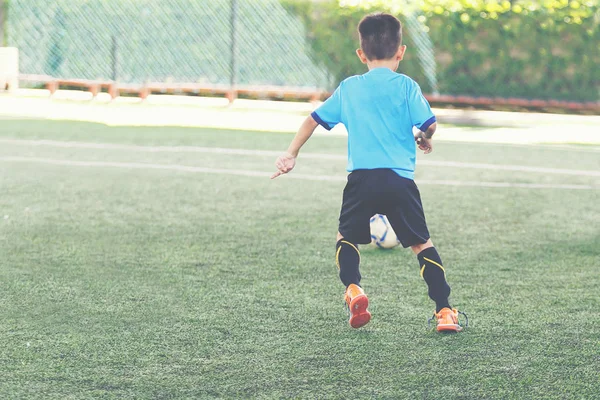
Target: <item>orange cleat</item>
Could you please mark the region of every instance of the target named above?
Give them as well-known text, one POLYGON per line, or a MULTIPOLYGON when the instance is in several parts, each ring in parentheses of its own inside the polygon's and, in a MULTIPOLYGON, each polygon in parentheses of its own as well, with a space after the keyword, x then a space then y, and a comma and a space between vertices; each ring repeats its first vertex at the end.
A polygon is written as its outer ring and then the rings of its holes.
POLYGON ((464 315, 467 321, 465 326, 468 326, 468 319, 465 313, 460 312, 455 309, 451 309, 446 307, 441 309, 438 313, 434 313, 433 317, 430 318, 428 322, 431 323, 432 320, 436 319, 437 323, 436 330, 439 332, 449 333, 458 332, 462 331, 463 328, 460 324, 458 320, 458 314, 464 315))
POLYGON ((353 328, 359 328, 367 324, 371 318, 371 314, 367 309, 369 304, 368 299, 362 288, 354 284, 350 284, 345 293, 345 300, 350 313, 349 325, 353 328))

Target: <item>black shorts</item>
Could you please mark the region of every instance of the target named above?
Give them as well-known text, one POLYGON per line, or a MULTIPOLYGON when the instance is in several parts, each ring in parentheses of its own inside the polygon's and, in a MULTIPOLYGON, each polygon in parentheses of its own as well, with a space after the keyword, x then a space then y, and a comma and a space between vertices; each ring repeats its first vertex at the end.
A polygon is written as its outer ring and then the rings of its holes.
POLYGON ((343 200, 339 222, 339 232, 350 242, 361 244, 371 243, 370 226, 370 218, 375 214, 385 214, 404 248, 424 243, 430 238, 423 210, 419 191, 414 181, 400 176, 391 169, 373 169, 371 170, 355 170, 349 174, 347 184, 343 193, 343 200))

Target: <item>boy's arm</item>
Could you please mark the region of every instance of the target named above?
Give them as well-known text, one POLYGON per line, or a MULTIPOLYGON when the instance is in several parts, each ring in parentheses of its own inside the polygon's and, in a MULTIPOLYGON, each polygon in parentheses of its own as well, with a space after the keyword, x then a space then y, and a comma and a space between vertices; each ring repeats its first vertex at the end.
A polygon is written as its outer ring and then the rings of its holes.
POLYGON ((433 122, 425 131, 426 132, 420 131, 415 135, 415 139, 418 145, 419 149, 424 151, 424 154, 428 154, 432 152, 433 148, 432 143, 432 137, 436 130, 437 126, 437 122, 433 122))
POLYGON ((271 176, 271 180, 283 174, 290 172, 295 167, 295 160, 301 148, 311 136, 318 125, 318 124, 313 117, 309 115, 302 124, 287 150, 287 152, 278 157, 275 163, 278 171, 271 176))
POLYGON ((414 136, 420 150, 422 150, 428 155, 433 149, 431 139, 437 127, 436 119, 427 100, 422 93, 421 89, 418 84, 411 79, 409 79, 407 83, 407 91, 408 107, 412 125, 420 131, 414 136))

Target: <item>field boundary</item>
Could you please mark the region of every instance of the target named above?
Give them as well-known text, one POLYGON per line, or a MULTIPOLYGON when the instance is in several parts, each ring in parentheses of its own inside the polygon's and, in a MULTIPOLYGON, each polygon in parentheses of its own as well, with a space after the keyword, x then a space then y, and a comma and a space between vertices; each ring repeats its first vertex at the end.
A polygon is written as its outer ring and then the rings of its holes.
MULTIPOLYGON (((75 148, 109 150, 123 150, 156 153, 164 152, 169 153, 199 153, 254 156, 275 157, 280 155, 281 151, 260 150, 190 146, 155 146, 125 145, 110 143, 98 143, 67 141, 41 140, 7 139, 0 138, 0 143, 33 146, 43 146, 63 148, 75 148)), ((513 165, 478 163, 470 163, 446 161, 418 160, 417 165, 460 168, 488 170, 496 170, 550 174, 600 177, 600 171, 579 170, 513 165)), ((302 153, 300 158, 345 161, 348 157, 340 154, 314 153, 302 153)))
MULTIPOLYGON (((238 100, 229 106, 225 99, 180 96, 154 95, 143 101, 138 98, 121 98, 111 101, 109 95, 96 98, 72 91, 59 91, 50 98, 46 90, 20 90, 15 96, 0 94, 0 117, 89 122, 113 126, 169 126, 285 133, 295 133, 306 117, 319 104, 252 100, 238 100)), ((546 144, 550 143, 600 145, 600 136, 597 129, 600 125, 600 116, 585 116, 463 110, 433 109, 441 125, 436 136, 436 141, 477 143, 526 144, 546 144)), ((333 135, 346 136, 347 132, 343 125, 339 124, 329 132, 318 126, 315 135, 333 135)))
MULTIPOLYGON (((173 164, 138 163, 120 162, 107 162, 66 160, 31 157, 10 157, 0 157, 0 162, 17 162, 76 167, 101 167, 146 170, 168 170, 181 172, 229 175, 252 177, 260 177, 268 180, 272 172, 224 169, 205 167, 196 167, 173 164)), ((459 181, 452 180, 417 180, 418 185, 431 185, 454 186, 472 187, 505 188, 546 189, 577 190, 596 190, 600 188, 589 185, 540 184, 500 182, 459 181)), ((299 180, 345 182, 347 178, 346 176, 320 175, 314 175, 291 173, 284 178, 299 180)))

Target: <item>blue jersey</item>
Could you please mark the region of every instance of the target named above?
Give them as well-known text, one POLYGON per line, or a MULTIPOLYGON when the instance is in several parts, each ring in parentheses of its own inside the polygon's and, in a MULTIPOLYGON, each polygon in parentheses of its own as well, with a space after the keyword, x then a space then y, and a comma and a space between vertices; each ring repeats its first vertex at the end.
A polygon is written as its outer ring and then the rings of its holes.
POLYGON ((410 179, 414 179, 416 152, 416 145, 412 129, 416 126, 423 132, 436 121, 429 104, 422 94, 421 90, 417 83, 406 75, 399 74, 387 68, 375 68, 364 74, 348 78, 341 83, 330 98, 311 114, 315 121, 329 130, 339 123, 344 124, 348 132, 348 159, 347 170, 387 168, 392 169, 401 176, 410 179))

